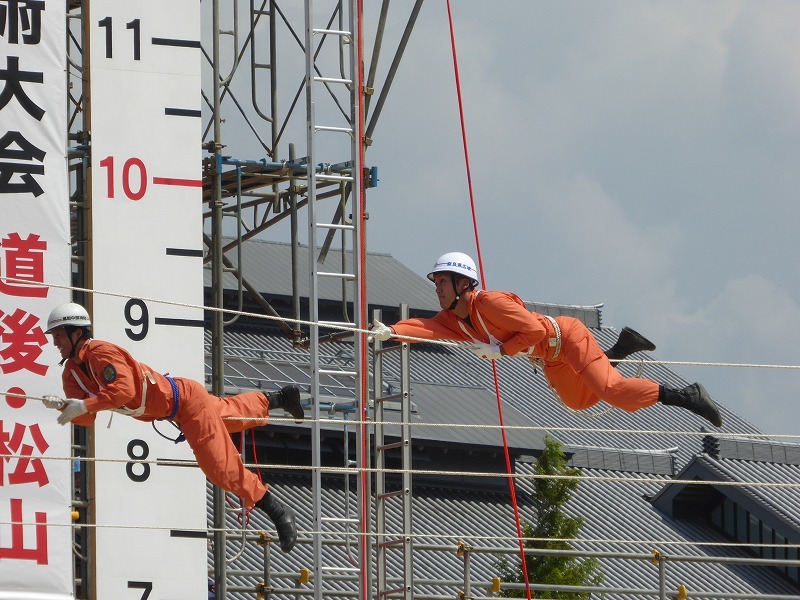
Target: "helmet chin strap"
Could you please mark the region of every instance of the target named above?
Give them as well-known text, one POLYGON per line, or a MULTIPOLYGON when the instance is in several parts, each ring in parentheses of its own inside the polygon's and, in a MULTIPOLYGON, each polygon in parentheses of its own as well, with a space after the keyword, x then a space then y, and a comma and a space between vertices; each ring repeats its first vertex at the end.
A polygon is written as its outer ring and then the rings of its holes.
POLYGON ((452 284, 455 294, 455 298, 449 307, 449 310, 454 311, 459 301, 461 296, 457 289, 457 285, 456 277, 455 273, 451 273, 451 280, 452 284))
POLYGON ((71 345, 71 349, 68 357, 64 358, 59 362, 59 366, 63 366, 64 363, 69 359, 73 359, 76 351, 76 344, 72 341, 71 334, 77 329, 73 329, 73 331, 68 333, 67 337, 71 345))

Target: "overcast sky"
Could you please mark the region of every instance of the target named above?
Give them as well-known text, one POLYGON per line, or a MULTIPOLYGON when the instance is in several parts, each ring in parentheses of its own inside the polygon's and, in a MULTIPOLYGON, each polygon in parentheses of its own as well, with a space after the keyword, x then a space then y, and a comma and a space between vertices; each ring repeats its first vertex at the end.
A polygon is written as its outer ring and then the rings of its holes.
MULTIPOLYGON (((800 3, 763 1, 687 2, 606 1, 564 2, 452 0, 480 241, 488 288, 514 291, 526 300, 603 306, 604 325, 631 326, 656 342, 658 359, 676 361, 800 365, 800 293, 797 232, 800 216, 800 3)), ((477 257, 462 148, 445 1, 428 0, 423 8, 367 156, 367 164, 380 166, 380 186, 368 192, 368 250, 389 253, 422 276, 441 253, 458 249, 477 257)), ((800 370, 729 367, 676 367, 684 379, 701 381, 713 396, 767 433, 800 435, 800 370)), ((393 2, 387 46, 393 50, 411 3, 393 2)), ((368 11, 365 31, 370 43, 376 17, 368 11)))

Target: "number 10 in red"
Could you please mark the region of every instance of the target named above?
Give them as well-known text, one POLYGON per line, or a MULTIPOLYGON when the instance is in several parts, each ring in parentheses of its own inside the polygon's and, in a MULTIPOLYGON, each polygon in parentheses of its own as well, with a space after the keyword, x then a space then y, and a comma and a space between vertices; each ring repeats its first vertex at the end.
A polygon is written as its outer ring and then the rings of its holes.
MULTIPOLYGON (((147 185, 147 173, 146 168, 142 160, 136 157, 131 157, 125 161, 122 170, 122 187, 125 195, 129 200, 138 201, 143 197, 146 191, 147 185)), ((107 169, 107 198, 115 198, 115 189, 114 156, 108 156, 100 161, 100 166, 107 169)))

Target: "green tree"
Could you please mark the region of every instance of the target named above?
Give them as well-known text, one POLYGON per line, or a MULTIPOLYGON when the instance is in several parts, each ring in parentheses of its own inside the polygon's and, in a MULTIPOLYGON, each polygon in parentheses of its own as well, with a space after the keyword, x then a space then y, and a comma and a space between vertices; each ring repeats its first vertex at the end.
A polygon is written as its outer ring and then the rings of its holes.
MULTIPOLYGON (((578 470, 567 467, 567 460, 560 443, 548 435, 545 439, 545 449, 536 462, 535 471, 537 475, 568 475, 570 479, 535 478, 531 497, 536 514, 535 525, 522 520, 523 537, 533 539, 525 542, 525 548, 570 550, 574 547, 567 541, 576 537, 584 523, 583 517, 570 517, 565 514, 564 507, 577 490, 581 474, 578 470)), ((580 586, 597 586, 603 583, 603 575, 598 561, 594 558, 582 559, 571 556, 526 556, 529 583, 580 586)), ((518 561, 513 568, 505 558, 497 563, 502 582, 525 583, 521 565, 518 561)), ((538 598, 573 600, 589 599, 590 593, 537 591, 534 595, 538 598)), ((501 597, 525 597, 525 590, 501 590, 501 597)))

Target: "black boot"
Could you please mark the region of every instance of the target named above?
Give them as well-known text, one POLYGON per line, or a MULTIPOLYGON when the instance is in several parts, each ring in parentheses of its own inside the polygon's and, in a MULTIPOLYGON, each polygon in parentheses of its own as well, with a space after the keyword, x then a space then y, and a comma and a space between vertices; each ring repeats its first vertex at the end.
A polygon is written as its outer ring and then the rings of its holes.
POLYGON ((635 352, 644 351, 653 351, 657 348, 652 342, 634 330, 624 326, 616 343, 608 350, 605 353, 614 366, 618 365, 618 361, 626 358, 635 352))
POLYGON ((278 534, 280 548, 283 552, 287 553, 291 551, 295 544, 297 539, 297 534, 294 511, 276 498, 269 491, 255 504, 267 514, 275 526, 278 534))
POLYGON ((304 419, 304 410, 300 402, 300 393, 299 388, 295 385, 284 386, 279 392, 271 392, 266 395, 269 401, 270 409, 283 409, 291 414, 296 423, 301 423, 304 419))
POLYGON ((694 383, 682 389, 669 388, 665 386, 660 386, 659 393, 659 401, 665 405, 682 407, 704 418, 717 427, 722 427, 722 418, 713 400, 702 385, 698 383, 694 383))

